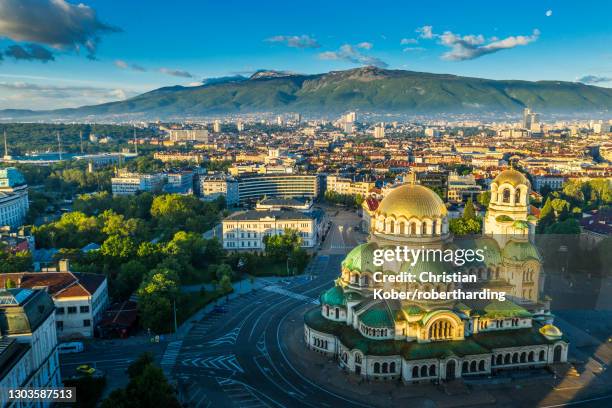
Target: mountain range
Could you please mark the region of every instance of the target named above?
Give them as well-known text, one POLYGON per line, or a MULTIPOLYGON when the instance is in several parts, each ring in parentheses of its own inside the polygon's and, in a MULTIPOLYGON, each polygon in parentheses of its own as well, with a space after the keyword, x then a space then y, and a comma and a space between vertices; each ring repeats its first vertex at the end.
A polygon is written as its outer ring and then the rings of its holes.
POLYGON ((7 119, 42 118, 133 117, 154 118, 193 117, 232 113, 267 112, 298 112, 316 114, 334 114, 352 110, 380 113, 388 112, 412 114, 467 113, 515 113, 528 106, 537 111, 563 113, 608 112, 612 110, 612 89, 574 82, 554 81, 495 80, 452 75, 364 67, 348 70, 308 75, 289 72, 261 70, 249 77, 238 75, 204 80, 200 86, 175 86, 160 88, 125 100, 76 108, 41 111, 7 109, 0 112, 0 118, 7 119))

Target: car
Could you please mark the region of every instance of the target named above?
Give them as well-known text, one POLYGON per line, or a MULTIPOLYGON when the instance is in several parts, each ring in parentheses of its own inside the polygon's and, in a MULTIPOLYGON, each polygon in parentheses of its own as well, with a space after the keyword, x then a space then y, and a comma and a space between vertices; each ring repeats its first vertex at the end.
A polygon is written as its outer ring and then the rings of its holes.
POLYGON ((77 367, 76 370, 79 373, 88 375, 92 376, 96 371, 96 369, 87 364, 84 364, 77 367))
POLYGON ((83 351, 84 349, 84 344, 81 342, 67 342, 65 343, 60 343, 58 346, 58 350, 59 354, 65 354, 78 353, 83 351))

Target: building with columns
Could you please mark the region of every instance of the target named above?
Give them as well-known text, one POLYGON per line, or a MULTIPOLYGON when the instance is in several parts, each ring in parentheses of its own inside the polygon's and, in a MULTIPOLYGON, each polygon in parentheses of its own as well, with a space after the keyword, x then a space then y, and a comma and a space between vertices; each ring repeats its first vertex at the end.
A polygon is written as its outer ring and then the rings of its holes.
POLYGON ((548 301, 541 298, 538 285, 541 262, 539 253, 531 241, 532 223, 525 204, 530 188, 526 179, 518 177, 515 170, 507 170, 500 174, 492 186, 492 196, 483 236, 456 239, 449 230, 447 207, 438 195, 426 187, 413 183, 401 185, 388 193, 371 215, 369 241, 353 249, 342 262, 340 275, 332 288, 321 294, 320 305, 305 314, 304 337, 308 349, 334 357, 342 369, 369 379, 396 380, 406 383, 447 380, 473 376, 488 376, 502 370, 538 368, 567 361, 568 341, 553 323, 548 301), (483 259, 470 261, 461 265, 420 259, 415 262, 395 260, 382 264, 375 262, 377 250, 392 249, 399 245, 414 249, 448 250, 482 249, 483 259), (455 300, 451 298, 441 299, 381 300, 373 295, 379 289, 410 293, 419 292, 481 292, 487 290, 506 293, 504 299, 455 300), (470 282, 434 282, 420 278, 422 272, 438 277, 457 272, 474 277, 470 282), (382 282, 374 276, 400 275, 404 271, 419 277, 414 282, 382 282), (512 229, 502 215, 513 216, 512 229), (500 239, 497 232, 508 235, 500 239))

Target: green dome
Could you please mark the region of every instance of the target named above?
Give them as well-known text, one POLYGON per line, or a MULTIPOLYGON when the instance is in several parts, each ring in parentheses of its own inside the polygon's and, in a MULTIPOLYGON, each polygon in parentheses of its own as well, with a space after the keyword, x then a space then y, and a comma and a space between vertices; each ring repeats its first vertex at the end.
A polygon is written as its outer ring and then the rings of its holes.
POLYGON ((482 266, 491 267, 502 263, 502 255, 497 242, 491 237, 484 236, 473 239, 457 239, 453 244, 453 248, 458 248, 466 250, 468 249, 475 250, 483 250, 484 261, 480 262, 476 260, 470 263, 466 262, 467 263, 461 267, 470 266, 482 266))
POLYGON ((516 241, 512 240, 507 243, 503 250, 503 258, 515 261, 526 261, 531 259, 535 260, 540 261, 540 256, 536 247, 531 243, 527 241, 516 241))
POLYGON ((321 294, 320 300, 321 304, 324 304, 332 306, 346 306, 346 297, 343 290, 340 286, 334 286, 321 294))
POLYGON ((413 266, 408 262, 404 263, 401 268, 401 272, 406 272, 414 274, 418 279, 419 274, 423 272, 430 272, 435 275, 441 275, 445 273, 449 274, 454 272, 455 267, 451 264, 443 262, 429 261, 419 261, 413 266))
POLYGON ((342 266, 352 271, 371 271, 380 270, 380 267, 375 266, 373 262, 374 260, 374 250, 378 249, 378 245, 373 242, 369 242, 357 246, 351 250, 342 263, 342 266))
POLYGON ((489 303, 483 308, 476 311, 476 314, 492 318, 506 318, 521 317, 525 318, 533 316, 527 310, 520 306, 508 300, 503 301, 494 300, 489 303))
POLYGON ((377 302, 359 316, 359 320, 365 325, 369 327, 376 328, 394 328, 394 315, 389 306, 384 302, 377 302))

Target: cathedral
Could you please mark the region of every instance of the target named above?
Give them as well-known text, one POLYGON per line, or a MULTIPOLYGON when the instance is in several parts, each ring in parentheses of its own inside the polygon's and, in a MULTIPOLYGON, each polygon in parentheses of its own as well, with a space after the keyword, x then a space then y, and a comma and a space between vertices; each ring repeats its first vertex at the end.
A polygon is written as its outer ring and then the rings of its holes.
POLYGON ((320 295, 320 305, 305 314, 304 335, 309 349, 335 357, 342 369, 370 379, 400 380, 406 383, 443 380, 482 375, 488 376, 500 370, 541 367, 567 361, 568 342, 559 329, 553 325, 548 300, 540 297, 541 257, 533 242, 537 219, 529 214, 530 182, 519 172, 510 168, 499 174, 491 184, 491 198, 484 220, 483 235, 475 237, 454 237, 450 231, 447 208, 438 195, 431 190, 414 182, 401 185, 389 191, 370 216, 369 241, 354 248, 342 262, 340 275, 331 288, 320 295), (381 264, 374 261, 377 250, 400 246, 415 248, 480 250, 484 257, 461 265, 430 261, 404 262, 395 260, 381 264), (506 298, 494 300, 421 300, 382 300, 373 296, 377 289, 411 292, 417 290, 428 292, 479 291, 486 290, 504 292, 506 298), (391 282, 374 280, 375 275, 399 275, 407 272, 419 277, 423 271, 432 274, 460 273, 473 275, 475 282, 391 282))

